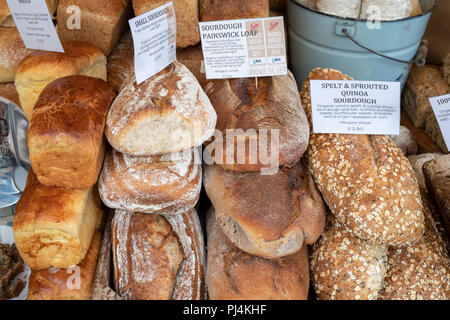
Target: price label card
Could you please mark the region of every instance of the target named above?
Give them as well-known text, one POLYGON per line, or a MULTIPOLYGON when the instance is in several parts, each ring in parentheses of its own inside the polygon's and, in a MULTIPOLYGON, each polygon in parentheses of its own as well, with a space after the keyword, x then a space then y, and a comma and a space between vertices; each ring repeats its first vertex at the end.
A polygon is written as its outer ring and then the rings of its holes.
POLYGON ((6 0, 15 23, 26 47, 30 49, 50 51, 60 52, 64 52, 62 45, 58 36, 51 17, 45 0, 6 0))
POLYGON ((268 76, 287 75, 286 47, 283 17, 271 17, 269 18, 249 19, 205 22, 199 22, 206 75, 207 79, 235 78, 248 77, 268 76))
POLYGON ((442 134, 447 147, 450 151, 450 94, 429 98, 432 107, 440 128, 442 134))
POLYGON ((313 133, 325 133, 387 135, 398 135, 400 128, 400 82, 364 81, 351 81, 311 80, 310 84, 311 92, 312 115, 313 129, 313 133))
POLYGON ((128 21, 131 29, 134 44, 135 60, 135 69, 136 81, 138 84, 143 82, 165 68, 176 60, 176 19, 173 1, 139 16, 128 21))

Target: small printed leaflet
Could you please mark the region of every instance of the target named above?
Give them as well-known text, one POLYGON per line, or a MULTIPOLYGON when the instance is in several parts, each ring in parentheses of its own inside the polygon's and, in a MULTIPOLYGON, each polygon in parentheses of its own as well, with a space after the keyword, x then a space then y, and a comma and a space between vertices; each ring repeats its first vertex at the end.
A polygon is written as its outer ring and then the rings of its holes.
POLYGON ((328 80, 310 80, 312 113, 313 133, 320 133, 359 134, 382 135, 398 135, 400 128, 400 82, 368 81, 328 80))
POLYGON ((450 94, 446 94, 446 95, 429 98, 432 107, 438 123, 445 142, 448 150, 450 150, 450 94))
POLYGON ((140 84, 165 68, 176 60, 176 23, 175 12, 173 2, 170 2, 146 13, 129 20, 129 24, 131 29, 134 44, 135 60, 135 74, 137 84, 140 84))
POLYGON ((266 18, 234 20, 203 22, 199 23, 206 75, 207 79, 215 79, 249 77, 270 76, 287 75, 286 47, 283 17, 271 17, 266 18))
POLYGON ((64 52, 61 42, 58 36, 45 0, 6 0, 15 23, 26 47, 30 49, 50 51, 60 52, 64 52))

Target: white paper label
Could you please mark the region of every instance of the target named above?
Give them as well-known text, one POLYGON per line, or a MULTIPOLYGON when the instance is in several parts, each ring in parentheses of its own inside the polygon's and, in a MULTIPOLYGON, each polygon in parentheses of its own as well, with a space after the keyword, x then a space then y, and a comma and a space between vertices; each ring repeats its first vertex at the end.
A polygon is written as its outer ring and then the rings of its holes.
POLYGON ((266 76, 287 75, 286 49, 283 17, 271 17, 269 18, 250 19, 204 22, 199 22, 202 46, 205 64, 206 78, 211 79, 232 78, 266 76))
POLYGON ((429 98, 432 107, 440 128, 442 134, 447 147, 450 151, 450 94, 429 98))
POLYGON ((310 80, 311 94, 313 133, 319 133, 362 134, 398 135, 400 128, 400 82, 364 81, 352 81, 310 80))
POLYGON ((62 45, 58 36, 51 17, 45 0, 7 0, 8 5, 15 23, 26 47, 30 49, 50 51, 60 52, 64 52, 62 45))
POLYGON ((134 44, 135 60, 135 70, 136 82, 139 84, 151 77, 165 68, 176 60, 176 24, 175 11, 172 1, 166 4, 139 16, 128 21, 131 29, 134 44))

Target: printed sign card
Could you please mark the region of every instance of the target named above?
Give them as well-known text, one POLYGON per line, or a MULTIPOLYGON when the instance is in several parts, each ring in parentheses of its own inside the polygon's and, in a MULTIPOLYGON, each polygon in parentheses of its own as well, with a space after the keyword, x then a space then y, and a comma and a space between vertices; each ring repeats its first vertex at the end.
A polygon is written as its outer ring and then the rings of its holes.
POLYGON ((442 134, 448 150, 450 150, 450 94, 429 98, 432 107, 440 128, 442 134))

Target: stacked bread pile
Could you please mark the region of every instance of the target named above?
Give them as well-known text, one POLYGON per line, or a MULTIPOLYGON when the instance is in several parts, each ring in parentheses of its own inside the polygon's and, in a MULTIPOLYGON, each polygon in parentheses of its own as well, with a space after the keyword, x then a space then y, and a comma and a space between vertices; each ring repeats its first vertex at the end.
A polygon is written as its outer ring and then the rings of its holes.
MULTIPOLYGON (((312 278, 315 290, 320 299, 448 299, 450 286, 450 263, 442 241, 427 206, 423 205, 415 173, 407 159, 399 148, 386 136, 349 135, 331 134, 312 134, 307 156, 313 177, 332 214, 329 219, 327 228, 321 239, 314 245, 311 263, 312 278)), ((303 86, 301 93, 302 102, 310 121, 311 115, 310 79, 335 80, 347 80, 351 78, 333 69, 314 69, 303 86)))

